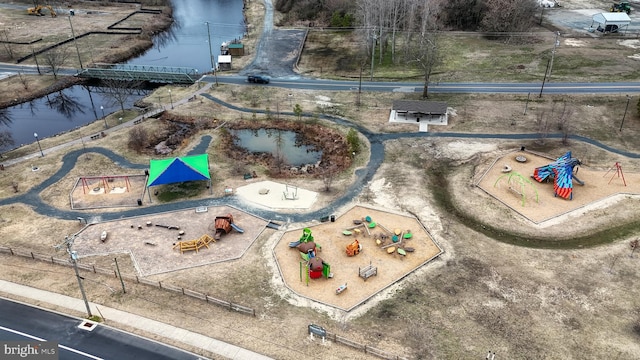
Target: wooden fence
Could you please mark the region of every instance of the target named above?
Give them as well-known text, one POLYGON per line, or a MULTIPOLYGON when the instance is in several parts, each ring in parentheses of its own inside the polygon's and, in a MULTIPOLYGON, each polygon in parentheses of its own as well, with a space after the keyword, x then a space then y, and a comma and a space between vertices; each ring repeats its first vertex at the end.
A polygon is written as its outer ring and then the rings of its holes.
POLYGON ((390 353, 368 345, 358 343, 333 333, 327 332, 326 337, 327 339, 340 344, 359 350, 363 351, 364 353, 372 355, 383 359, 394 360, 408 360, 407 358, 396 355, 390 353))
MULTIPOLYGON (((192 290, 157 281, 153 281, 135 276, 121 274, 121 278, 126 281, 155 287, 193 298, 234 311, 249 315, 256 316, 255 309, 212 297, 208 295, 192 290)), ((407 358, 396 355, 368 345, 358 343, 338 335, 334 333, 326 332, 326 338, 336 343, 359 350, 382 359, 395 360, 408 360, 407 358)), ((3 253, 58 265, 67 266, 72 266, 71 260, 56 258, 52 256, 35 253, 27 250, 15 249, 8 247, 0 246, 0 253, 3 253)), ((98 274, 108 275, 118 278, 118 272, 114 269, 110 269, 77 263, 78 269, 98 274)))
MULTIPOLYGON (((256 317, 255 309, 212 297, 208 295, 196 291, 175 286, 157 281, 153 281, 135 276, 121 274, 122 279, 128 281, 155 287, 194 298, 231 310, 256 317)), ((15 249, 8 247, 0 246, 0 253, 9 254, 13 256, 19 256, 25 258, 30 258, 34 260, 46 262, 57 265, 72 266, 70 259, 64 259, 56 258, 52 256, 35 253, 27 250, 15 249)), ((92 265, 88 265, 77 263, 78 269, 99 274, 111 276, 118 278, 118 272, 114 269, 103 268, 92 265)))

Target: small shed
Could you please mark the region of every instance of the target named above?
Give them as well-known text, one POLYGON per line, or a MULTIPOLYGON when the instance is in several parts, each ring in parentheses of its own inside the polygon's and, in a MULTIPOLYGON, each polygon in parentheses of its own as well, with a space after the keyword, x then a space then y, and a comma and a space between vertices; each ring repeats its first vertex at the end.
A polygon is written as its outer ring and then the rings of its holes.
POLYGON ((620 32, 624 29, 625 33, 631 20, 627 14, 623 12, 607 12, 603 13, 598 13, 592 16, 592 23, 589 30, 591 32, 597 31, 603 33, 615 33, 620 32), (594 28, 594 24, 598 24, 596 28, 594 28))
POLYGON ((243 56, 244 54, 244 45, 241 43, 232 43, 228 45, 228 47, 229 55, 236 56, 243 56))
POLYGON ((218 64, 219 70, 223 71, 224 70, 231 70, 232 68, 232 56, 230 55, 219 55, 218 58, 218 64))
POLYGON ((435 125, 448 125, 447 102, 427 101, 403 100, 394 100, 392 106, 389 119, 390 123, 418 123, 420 132, 428 132, 428 124, 435 125))

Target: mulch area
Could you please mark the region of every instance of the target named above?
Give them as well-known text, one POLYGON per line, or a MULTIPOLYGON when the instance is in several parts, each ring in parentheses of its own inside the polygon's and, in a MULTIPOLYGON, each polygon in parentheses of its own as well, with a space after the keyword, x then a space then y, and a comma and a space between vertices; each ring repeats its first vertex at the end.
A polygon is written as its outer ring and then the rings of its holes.
POLYGON ((573 181, 573 199, 569 200, 554 196, 554 182, 537 183, 531 176, 537 167, 547 165, 556 160, 526 151, 515 151, 497 159, 481 178, 477 186, 523 216, 535 223, 540 223, 588 206, 618 194, 640 194, 640 174, 636 173, 625 172, 623 163, 622 175, 618 176, 617 171, 594 169, 584 165, 578 167, 577 177, 586 184, 580 185, 573 181), (523 162, 517 161, 515 157, 523 157, 527 160, 523 162), (505 167, 509 167, 510 171, 505 173, 505 167), (508 178, 511 174, 511 185, 508 178), (525 194, 524 202, 522 194, 525 194), (520 175, 523 180, 519 180, 520 175))
POLYGON ((240 258, 250 247, 265 228, 268 221, 231 207, 220 206, 207 208, 183 210, 93 224, 82 230, 74 242, 74 248, 82 257, 93 256, 102 256, 118 253, 130 253, 140 276, 146 276, 216 263, 240 258), (214 235, 213 225, 216 216, 224 216, 232 213, 235 223, 245 232, 241 233, 234 230, 221 236, 221 239, 200 248, 198 252, 188 251, 182 254, 174 245, 180 241, 196 240, 205 234, 214 235), (105 242, 100 241, 102 231, 107 231, 107 238, 105 242), (170 229, 156 225, 178 227, 170 229), (179 231, 185 231, 182 236, 179 231))
POLYGON ((112 176, 94 177, 86 177, 83 184, 83 178, 79 178, 71 193, 71 209, 78 209, 107 208, 114 207, 123 207, 138 206, 138 199, 144 202, 144 194, 146 183, 146 175, 132 175, 124 176, 110 175, 112 176))
MULTIPOLYGON (((329 265, 334 278, 311 279, 307 284, 303 275, 301 280, 301 257, 298 249, 289 247, 289 243, 298 241, 304 229, 297 229, 286 232, 275 246, 274 251, 281 274, 287 287, 299 295, 340 309, 349 311, 396 282, 439 255, 442 251, 419 221, 412 217, 360 206, 356 206, 336 218, 334 222, 327 222, 310 227, 315 241, 322 249, 315 254, 329 265), (380 225, 370 230, 370 236, 363 228, 360 234, 342 235, 345 229, 354 226, 353 220, 363 219, 368 216, 375 222, 394 232, 395 228, 404 231, 410 230, 412 237, 399 244, 416 249, 403 256, 395 252, 390 254, 375 243, 375 236, 386 232, 380 225), (362 252, 349 258, 345 247, 357 238, 362 246, 362 252), (359 276, 359 269, 370 265, 377 268, 377 275, 365 280, 359 276), (348 288, 340 294, 336 294, 336 289, 346 283, 348 288)), ((387 240, 386 244, 390 244, 392 240, 387 240)))

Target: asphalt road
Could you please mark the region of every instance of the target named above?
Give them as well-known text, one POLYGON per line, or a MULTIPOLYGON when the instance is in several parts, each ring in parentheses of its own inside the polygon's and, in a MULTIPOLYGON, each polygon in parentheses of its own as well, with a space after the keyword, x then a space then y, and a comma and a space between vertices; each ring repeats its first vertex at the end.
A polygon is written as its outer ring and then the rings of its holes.
MULTIPOLYGON (((349 91, 356 92, 361 87, 361 91, 384 92, 422 92, 423 83, 411 82, 377 82, 363 81, 361 86, 359 81, 346 81, 302 78, 295 79, 289 78, 272 78, 271 83, 257 86, 267 86, 294 89, 323 90, 330 91, 349 91)), ((433 93, 495 93, 528 94, 536 95, 540 93, 543 83, 497 83, 493 82, 473 83, 435 83, 430 85, 429 91, 433 93)), ((593 83, 581 82, 571 83, 563 82, 559 83, 547 82, 542 90, 544 94, 593 94, 618 93, 627 94, 640 93, 640 82, 623 82, 593 83)), ((248 83, 245 76, 218 76, 218 83, 256 85, 248 83)), ((205 76, 202 80, 206 82, 216 82, 212 76, 205 76)))
POLYGON ((202 358, 195 354, 190 353, 147 339, 100 325, 90 331, 79 328, 81 320, 0 298, 0 340, 23 341, 53 341, 59 343, 60 354, 59 359, 87 359, 152 360, 194 360, 202 358))

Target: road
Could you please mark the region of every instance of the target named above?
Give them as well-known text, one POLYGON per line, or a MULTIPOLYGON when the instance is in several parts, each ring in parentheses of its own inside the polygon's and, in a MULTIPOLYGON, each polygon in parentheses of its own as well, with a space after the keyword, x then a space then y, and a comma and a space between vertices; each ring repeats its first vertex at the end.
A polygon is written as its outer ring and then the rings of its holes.
MULTIPOLYGON (((539 94, 543 83, 507 83, 485 82, 478 83, 462 82, 460 83, 435 83, 430 85, 429 90, 432 93, 472 93, 539 94)), ((640 93, 640 82, 610 82, 600 83, 578 82, 574 83, 562 82, 546 82, 543 89, 543 94, 633 94, 640 93)), ((357 91, 360 86, 360 81, 327 80, 323 79, 295 78, 286 76, 282 78, 272 78, 270 84, 261 86, 267 86, 294 89, 336 91, 357 91)), ((361 91, 382 92, 421 92, 423 83, 415 82, 397 82, 363 81, 361 85, 361 91)), ((38 74, 37 69, 33 66, 26 66, 0 63, 0 74, 8 74, 22 72, 28 74, 38 74)), ((231 75, 225 76, 217 75, 218 83, 242 85, 256 85, 248 83, 245 76, 231 75)), ((59 74, 73 77, 79 70, 66 68, 60 70, 59 74)), ((203 76, 202 81, 212 83, 216 81, 213 76, 203 76)))
POLYGON ((125 332, 101 325, 97 325, 93 330, 89 331, 78 327, 82 322, 78 319, 51 312, 0 298, 0 339, 14 341, 53 341, 59 344, 59 359, 95 359, 144 360, 148 359, 159 360, 194 360, 202 358, 195 354, 191 353, 125 332))
MULTIPOLYGON (((430 85, 429 91, 433 93, 483 93, 540 94, 542 83, 484 83, 436 83, 430 85)), ((585 82, 569 83, 555 83, 551 82, 544 85, 543 93, 548 94, 605 94, 620 93, 625 94, 640 93, 640 82, 624 82, 590 83, 585 82)), ((286 79, 273 78, 268 85, 259 85, 295 89, 319 90, 332 91, 357 91, 360 86, 359 81, 348 81, 300 78, 296 79, 286 79)), ((422 92, 423 83, 411 82, 377 82, 363 81, 361 85, 361 91, 382 92, 422 92)), ((249 84, 244 76, 218 76, 218 83, 237 84, 249 84)), ((216 82, 212 76, 205 76, 202 81, 209 82, 216 82)))

